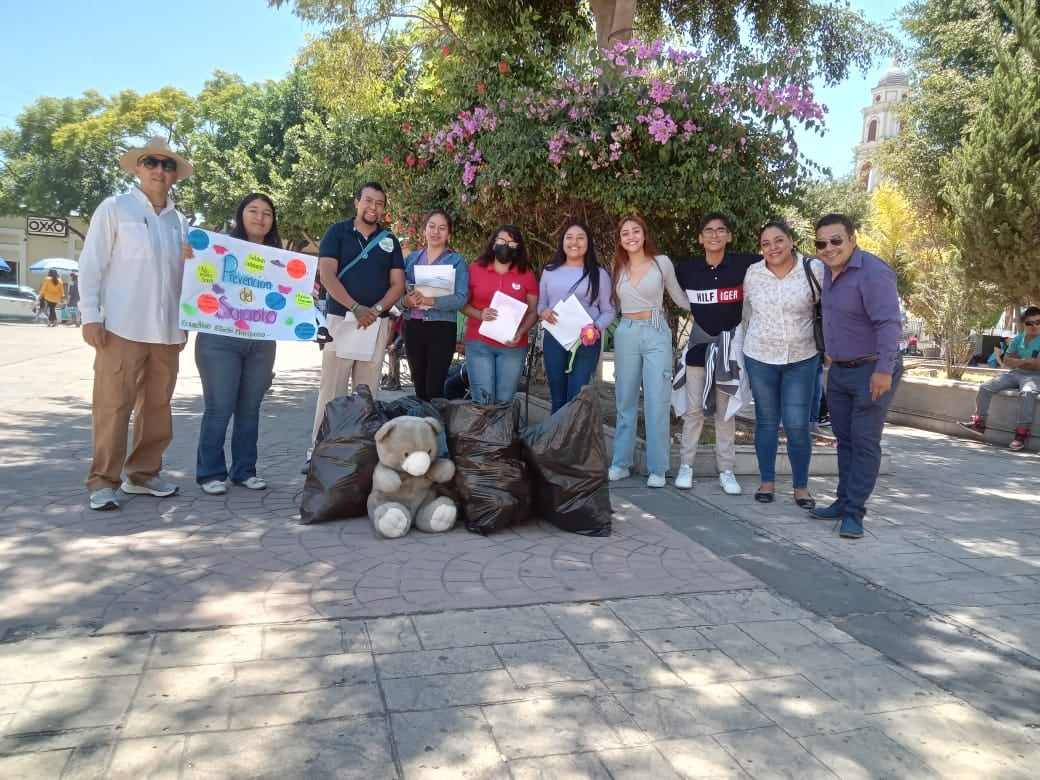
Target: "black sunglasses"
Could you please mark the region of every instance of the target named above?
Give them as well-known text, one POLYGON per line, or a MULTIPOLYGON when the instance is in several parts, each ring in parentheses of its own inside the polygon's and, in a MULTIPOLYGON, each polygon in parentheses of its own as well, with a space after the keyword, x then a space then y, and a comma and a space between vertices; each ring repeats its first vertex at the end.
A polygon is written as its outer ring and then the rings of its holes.
POLYGON ((148 169, 153 169, 160 165, 164 172, 176 172, 178 167, 177 162, 169 158, 161 158, 153 156, 145 156, 138 161, 148 169))
POLYGON ((833 237, 828 240, 815 240, 814 243, 815 247, 819 250, 825 249, 829 245, 836 247, 840 246, 845 243, 845 239, 840 237, 833 237))

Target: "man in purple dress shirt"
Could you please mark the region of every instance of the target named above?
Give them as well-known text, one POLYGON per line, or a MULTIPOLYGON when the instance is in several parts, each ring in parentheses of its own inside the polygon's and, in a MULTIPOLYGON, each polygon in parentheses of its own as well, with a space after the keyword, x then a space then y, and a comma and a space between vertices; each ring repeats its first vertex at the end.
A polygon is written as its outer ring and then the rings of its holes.
POLYGON ((881 436, 887 412, 903 369, 898 344, 901 334, 901 315, 895 273, 885 262, 857 246, 855 229, 850 219, 842 214, 827 214, 816 223, 816 249, 826 267, 822 287, 822 303, 826 352, 830 362, 827 386, 827 395, 839 464, 839 478, 835 503, 814 510, 815 517, 841 520, 840 537, 853 539, 862 537, 865 505, 877 481, 881 458, 881 436))

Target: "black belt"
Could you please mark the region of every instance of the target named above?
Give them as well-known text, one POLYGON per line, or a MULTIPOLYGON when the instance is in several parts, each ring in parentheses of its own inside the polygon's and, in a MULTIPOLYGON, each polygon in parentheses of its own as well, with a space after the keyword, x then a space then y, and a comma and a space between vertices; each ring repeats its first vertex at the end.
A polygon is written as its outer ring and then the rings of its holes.
POLYGON ((847 361, 832 360, 830 364, 845 368, 854 368, 878 361, 878 355, 866 356, 847 361))

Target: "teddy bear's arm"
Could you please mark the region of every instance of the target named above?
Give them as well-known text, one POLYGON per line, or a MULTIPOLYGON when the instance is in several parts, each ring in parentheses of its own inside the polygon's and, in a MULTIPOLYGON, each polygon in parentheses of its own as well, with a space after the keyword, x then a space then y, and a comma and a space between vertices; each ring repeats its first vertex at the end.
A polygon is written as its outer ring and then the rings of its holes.
POLYGON ((376 465, 373 477, 373 489, 385 493, 395 493, 401 488, 402 482, 399 474, 392 469, 380 463, 376 465))
POLYGON ((437 459, 427 473, 427 478, 436 483, 445 483, 451 481, 455 474, 455 467, 453 462, 447 459, 437 459))

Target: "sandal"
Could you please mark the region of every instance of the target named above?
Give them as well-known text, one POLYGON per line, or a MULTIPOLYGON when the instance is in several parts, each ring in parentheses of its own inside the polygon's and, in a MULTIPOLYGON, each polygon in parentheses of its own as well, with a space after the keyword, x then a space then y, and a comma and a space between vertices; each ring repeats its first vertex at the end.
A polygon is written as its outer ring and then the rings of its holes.
POLYGON ((774 500, 774 492, 755 492, 754 497, 755 501, 761 503, 772 503, 774 500))
POLYGON ((801 508, 809 510, 813 510, 816 505, 815 499, 811 496, 801 498, 795 497, 795 503, 801 508))

